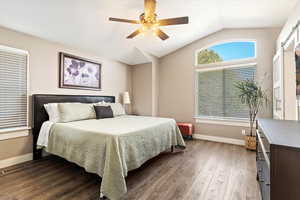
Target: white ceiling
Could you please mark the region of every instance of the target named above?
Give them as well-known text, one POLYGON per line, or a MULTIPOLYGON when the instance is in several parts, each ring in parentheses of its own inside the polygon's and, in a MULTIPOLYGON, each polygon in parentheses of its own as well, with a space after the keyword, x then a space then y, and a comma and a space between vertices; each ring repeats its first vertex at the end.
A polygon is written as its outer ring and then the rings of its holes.
POLYGON ((61 43, 95 53, 100 56, 104 56, 113 59, 129 64, 137 64, 147 62, 146 58, 135 48, 139 48, 156 56, 161 57, 191 42, 223 28, 279 27, 283 25, 289 14, 299 0, 157 0, 157 13, 159 18, 166 18, 186 16, 190 16, 190 24, 184 25, 163 27, 162 30, 171 36, 169 40, 162 41, 158 38, 151 35, 139 36, 132 40, 126 39, 126 36, 135 30, 140 25, 135 25, 123 23, 109 22, 107 18, 111 17, 135 19, 143 12, 143 0, 0 0, 0 25, 49 40, 61 43))

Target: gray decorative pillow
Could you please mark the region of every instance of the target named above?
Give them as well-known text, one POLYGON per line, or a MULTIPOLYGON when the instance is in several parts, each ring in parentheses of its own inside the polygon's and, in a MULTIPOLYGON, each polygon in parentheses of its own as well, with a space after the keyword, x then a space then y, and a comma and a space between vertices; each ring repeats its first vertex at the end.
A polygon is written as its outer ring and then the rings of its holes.
POLYGON ((93 104, 75 103, 59 103, 58 106, 58 108, 60 116, 60 121, 63 122, 68 122, 82 120, 91 119, 95 119, 96 117, 95 111, 93 107, 93 104))
POLYGON ((94 106, 95 111, 96 115, 96 119, 112 118, 114 117, 113 112, 111 106, 94 106))
POLYGON ((111 108, 113 112, 114 117, 124 115, 126 115, 126 113, 123 106, 119 103, 112 103, 100 102, 95 105, 99 106, 97 105, 104 106, 111 106, 111 108))

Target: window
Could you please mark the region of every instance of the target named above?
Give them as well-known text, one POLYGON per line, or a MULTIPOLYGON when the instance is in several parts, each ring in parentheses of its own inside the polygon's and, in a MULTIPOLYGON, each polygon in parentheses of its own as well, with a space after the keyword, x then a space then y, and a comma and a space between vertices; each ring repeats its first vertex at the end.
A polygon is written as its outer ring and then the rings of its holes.
POLYGON ((235 85, 239 81, 250 79, 255 80, 256 75, 255 44, 254 42, 230 42, 214 46, 200 51, 196 54, 198 63, 195 74, 196 74, 196 108, 195 112, 197 118, 212 119, 237 119, 242 120, 248 118, 248 110, 247 106, 242 104, 238 98, 239 92, 235 85), (225 62, 230 60, 230 65, 225 62))
POLYGON ((28 107, 27 84, 27 53, 21 50, 14 49, 8 47, 0 46, 0 131, 5 129, 14 128, 24 128, 28 126, 28 107))
POLYGON ((255 42, 227 42, 229 43, 224 43, 212 46, 206 49, 202 50, 200 50, 197 54, 197 65, 216 63, 223 62, 246 59, 255 58, 255 42))

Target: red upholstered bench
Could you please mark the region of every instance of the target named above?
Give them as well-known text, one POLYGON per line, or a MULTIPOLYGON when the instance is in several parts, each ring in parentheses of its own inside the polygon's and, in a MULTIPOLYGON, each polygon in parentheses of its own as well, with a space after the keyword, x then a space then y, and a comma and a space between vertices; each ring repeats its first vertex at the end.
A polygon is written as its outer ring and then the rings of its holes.
POLYGON ((185 137, 191 139, 192 139, 192 135, 194 130, 193 124, 191 123, 187 123, 177 122, 177 126, 178 126, 184 138, 185 137))

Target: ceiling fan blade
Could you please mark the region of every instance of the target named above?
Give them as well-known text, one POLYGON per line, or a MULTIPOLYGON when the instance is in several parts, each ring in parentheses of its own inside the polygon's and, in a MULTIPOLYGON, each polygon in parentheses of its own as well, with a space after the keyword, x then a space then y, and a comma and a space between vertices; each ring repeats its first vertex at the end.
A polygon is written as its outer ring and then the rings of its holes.
POLYGON ((128 23, 137 24, 141 23, 137 20, 130 20, 126 19, 114 18, 110 17, 109 19, 110 21, 121 22, 128 23))
POLYGON ((155 14, 156 6, 156 0, 144 0, 145 12, 145 16, 146 18, 149 17, 153 16, 155 14))
POLYGON ((159 28, 156 32, 156 34, 160 39, 165 40, 169 38, 169 36, 160 29, 159 28))
POLYGON ((189 17, 177 17, 179 18, 175 18, 163 19, 159 20, 159 25, 162 26, 174 25, 187 24, 189 23, 189 17))
POLYGON ((137 30, 128 36, 127 35, 127 39, 131 39, 141 33, 139 29, 137 30))

